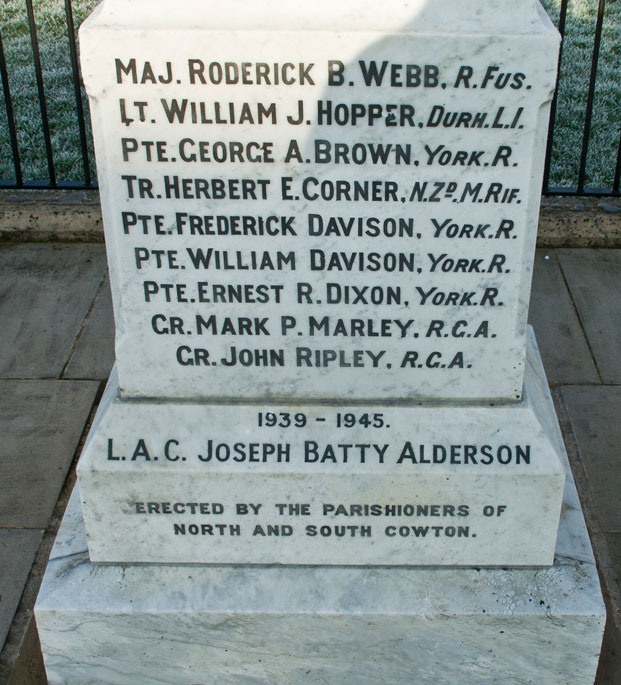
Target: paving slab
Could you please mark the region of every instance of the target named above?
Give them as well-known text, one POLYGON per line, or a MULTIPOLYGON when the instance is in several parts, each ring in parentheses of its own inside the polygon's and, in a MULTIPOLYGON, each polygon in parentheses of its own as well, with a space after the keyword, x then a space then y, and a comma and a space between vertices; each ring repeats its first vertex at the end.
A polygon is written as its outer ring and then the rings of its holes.
POLYGON ((64 378, 107 379, 114 363, 114 319, 109 280, 107 277, 105 282, 95 301, 93 308, 87 319, 63 376, 64 378))
POLYGON ((620 483, 621 477, 621 387, 613 386, 564 386, 561 390, 579 448, 580 456, 591 490, 591 497, 595 507, 595 512, 603 532, 621 531, 620 483))
POLYGON ((67 362, 76 339, 101 283, 106 269, 105 251, 103 245, 48 245, 30 244, 10 245, 0 245, 0 320, 2 324, 2 344, 0 348, 0 378, 58 378, 67 362))
POLYGON ((582 325, 588 338, 598 368, 604 383, 621 383, 621 364, 619 364, 619 341, 621 337, 621 250, 558 250, 558 257, 572 296, 576 304, 582 325))
POLYGON ((533 326, 549 384, 562 384, 599 383, 599 377, 574 307, 564 281, 554 250, 538 250, 535 259, 533 281, 530 300, 529 321, 533 326))
POLYGON ((621 532, 616 531, 612 532, 607 532, 606 537, 608 551, 613 565, 615 576, 614 580, 619 588, 621 590, 621 532))
POLYGON ((16 610, 18 606, 43 534, 42 530, 0 529, 0 649, 4 643, 16 610))
POLYGON ((55 506, 100 384, 95 381, 56 381, 52 380, 30 381, 0 380, 0 474, 0 527, 35 528, 46 528, 55 506))

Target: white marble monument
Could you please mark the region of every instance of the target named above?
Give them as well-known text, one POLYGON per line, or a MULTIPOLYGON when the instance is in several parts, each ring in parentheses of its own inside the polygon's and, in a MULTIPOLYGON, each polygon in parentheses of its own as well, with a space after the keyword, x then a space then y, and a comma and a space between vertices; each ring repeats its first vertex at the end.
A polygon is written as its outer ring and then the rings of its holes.
POLYGON ((207 2, 188 3, 170 22, 168 12, 149 13, 148 30, 139 30, 146 6, 107 1, 81 28, 83 74, 91 100, 116 321, 117 367, 78 471, 91 559, 110 562, 347 563, 529 565, 552 563, 565 471, 549 441, 554 412, 540 393, 546 381, 531 370, 525 374, 527 313, 548 108, 555 80, 558 34, 533 2, 518 11, 506 2, 486 6, 485 32, 467 22, 455 31, 452 4, 396 3, 389 16, 379 5, 347 5, 290 11, 273 2, 234 3, 209 13, 207 2), (278 17, 270 29, 260 29, 262 16, 278 17), (529 535, 535 519, 541 535, 529 535))
POLYGON ((74 497, 37 602, 37 619, 50 682, 498 682, 584 683, 594 676, 605 617, 593 561, 576 499, 536 343, 526 326, 548 116, 556 75, 559 36, 537 1, 484 0, 317 2, 307 6, 276 0, 187 0, 175 9, 162 0, 105 0, 81 28, 82 72, 90 99, 116 326, 116 364, 78 466, 80 509, 74 497), (64 634, 79 635, 79 650, 69 650, 64 634))
POLYGON ((90 97, 117 326, 116 346, 120 393, 122 398, 293 400, 322 399, 512 400, 521 398, 525 353, 525 330, 549 104, 555 81, 559 35, 535 2, 390 2, 390 12, 380 2, 318 2, 305 9, 270 0, 223 3, 189 0, 173 12, 154 12, 152 2, 107 0, 81 28, 83 76, 90 97))

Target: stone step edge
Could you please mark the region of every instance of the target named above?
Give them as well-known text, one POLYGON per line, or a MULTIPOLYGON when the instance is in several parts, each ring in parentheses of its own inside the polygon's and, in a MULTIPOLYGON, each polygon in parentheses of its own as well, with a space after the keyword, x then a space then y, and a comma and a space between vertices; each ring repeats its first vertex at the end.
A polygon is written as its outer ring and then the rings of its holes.
MULTIPOLYGON (((0 240, 15 242, 103 242, 104 236, 98 190, 10 190, 0 190, 0 240)), ((543 197, 541 204, 537 243, 537 247, 612 248, 621 248, 621 198, 576 196, 572 197, 543 197)))

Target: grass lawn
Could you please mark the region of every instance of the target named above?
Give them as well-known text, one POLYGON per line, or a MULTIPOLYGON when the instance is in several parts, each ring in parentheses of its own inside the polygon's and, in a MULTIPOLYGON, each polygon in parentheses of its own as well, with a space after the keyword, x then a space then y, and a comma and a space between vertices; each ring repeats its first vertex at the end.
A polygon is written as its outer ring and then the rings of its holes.
MULTIPOLYGON (((64 0, 33 0, 41 58, 57 179, 61 181, 83 180, 79 133, 73 84, 64 4, 64 0)), ((48 179, 46 155, 32 54, 25 0, 0 0, 0 22, 15 117, 24 179, 31 180, 48 179)), ((0 180, 15 180, 3 97, 0 106, 0 180)), ((98 0, 72 0, 75 27, 79 26, 97 4, 98 0)), ((94 178, 95 171, 90 128, 88 134, 92 172, 94 178)), ((88 112, 87 97, 83 96, 84 107, 88 112)))
MULTIPOLYGON (((550 186, 575 187, 577 180, 598 2, 594 0, 569 0, 566 24, 566 39, 563 54, 550 180, 550 186)), ((59 181, 81 181, 83 173, 63 0, 33 0, 38 33, 57 177, 59 181)), ((28 180, 48 179, 48 174, 34 71, 25 0, 0 0, 0 26, 8 68, 11 92, 18 131, 20 151, 24 178, 28 180)), ((612 187, 618 146, 621 100, 621 77, 619 71, 621 60, 621 0, 607 0, 587 162, 586 187, 612 187)), ((3 97, 0 101, 0 180, 14 180, 14 175, 3 97)), ((76 28, 97 4, 98 0, 72 0, 76 28)), ((561 0, 543 0, 543 4, 557 23, 561 0)), ((90 166, 94 178, 96 172, 88 128, 90 166)), ((87 111, 86 98, 82 98, 87 111)))
MULTIPOLYGON (((591 65, 598 4, 597 0, 569 0, 566 18, 565 35, 561 64, 550 179, 550 185, 573 186, 577 183, 591 65)), ((587 160, 586 186, 611 188, 613 181, 618 150, 621 119, 621 2, 617 0, 607 0, 605 10, 587 160)), ((561 0, 543 0, 542 3, 557 25, 561 0)))

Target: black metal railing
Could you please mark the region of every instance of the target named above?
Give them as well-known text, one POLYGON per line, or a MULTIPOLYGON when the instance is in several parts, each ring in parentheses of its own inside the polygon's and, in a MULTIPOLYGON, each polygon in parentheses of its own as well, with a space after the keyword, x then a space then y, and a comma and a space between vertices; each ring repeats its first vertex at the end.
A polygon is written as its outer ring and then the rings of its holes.
POLYGON ((72 80, 74 88, 74 94, 76 105, 76 112, 79 131, 80 146, 82 162, 84 184, 89 187, 92 183, 89 162, 85 116, 82 99, 83 86, 81 82, 76 41, 76 34, 73 19, 71 0, 64 0, 71 60, 72 74, 72 80))
MULTIPOLYGON (((56 168, 54 146, 54 126, 59 124, 49 116, 46 89, 46 76, 42 63, 42 52, 38 35, 37 22, 33 0, 23 0, 30 44, 30 58, 35 82, 40 120, 39 134, 43 140, 47 178, 27 178, 30 165, 23 163, 23 156, 20 152, 24 145, 33 144, 32 138, 26 136, 20 147, 19 135, 20 131, 16 118, 10 84, 11 63, 4 46, 2 29, 0 25, 0 70, 5 114, 14 175, 7 179, 0 172, 0 188, 31 189, 88 189, 97 187, 92 168, 92 157, 89 138, 90 122, 84 103, 86 97, 80 75, 76 32, 72 0, 64 0, 63 22, 68 49, 68 65, 74 102, 72 106, 71 137, 72 156, 80 158, 80 173, 74 173, 68 177, 61 177, 56 168)), ((5 153, 2 144, 8 141, 0 141, 0 162, 5 153)), ((92 2, 87 11, 97 3, 92 2)))
POLYGON ((550 186, 550 176, 554 153, 554 139, 557 132, 557 111, 558 97, 562 82, 563 51, 565 40, 565 33, 569 0, 561 0, 557 27, 562 37, 559 59, 558 81, 556 91, 551 105, 549 130, 543 184, 543 193, 549 195, 557 194, 570 195, 598 195, 619 196, 620 192, 621 160, 621 132, 618 127, 612 126, 609 132, 611 137, 616 135, 618 140, 615 169, 611 186, 607 188, 585 187, 587 169, 587 159, 591 134, 591 127, 600 54, 601 42, 605 10, 605 0, 599 0, 595 27, 587 98, 585 110, 578 170, 575 187, 550 186))
MULTIPOLYGON (((57 167, 55 153, 55 134, 59 126, 67 127, 66 121, 60 124, 49 116, 46 90, 46 76, 42 63, 42 55, 37 29, 37 18, 32 0, 23 0, 30 42, 30 60, 35 83, 40 121, 39 142, 34 144, 32 136, 24 135, 20 137, 21 130, 11 93, 11 59, 5 48, 6 38, 0 25, 0 69, 3 97, 0 101, 0 132, 6 120, 5 136, 0 136, 0 188, 29 189, 87 189, 96 187, 90 143, 90 123, 84 103, 85 98, 80 76, 72 0, 64 0, 64 28, 68 43, 67 70, 70 77, 74 103, 69 146, 76 162, 71 173, 60 173, 57 167), (24 162, 24 152, 28 146, 39 145, 42 139, 45 156, 44 164, 39 163, 38 172, 31 169, 32 165, 24 162)), ((605 132, 609 145, 616 146, 616 160, 612 177, 596 187, 589 183, 589 154, 593 131, 593 117, 603 28, 606 17, 606 0, 598 0, 597 17, 595 22, 588 89, 585 106, 577 171, 569 182, 554 183, 555 158, 557 154, 556 138, 565 134, 558 117, 563 105, 559 104, 559 93, 565 77, 563 58, 569 0, 561 0, 556 23, 563 38, 559 71, 559 84, 552 104, 544 176, 543 192, 547 195, 585 195, 618 197, 620 193, 621 161, 621 137, 619 129, 619 102, 615 103, 617 119, 609 123, 605 132)), ((83 13, 90 11, 96 0, 80 0, 83 13)), ((13 6, 18 5, 22 0, 10 0, 13 6)), ((599 163, 599 159, 591 160, 591 166, 599 163)), ((617 79, 621 80, 617 63, 617 79)))

